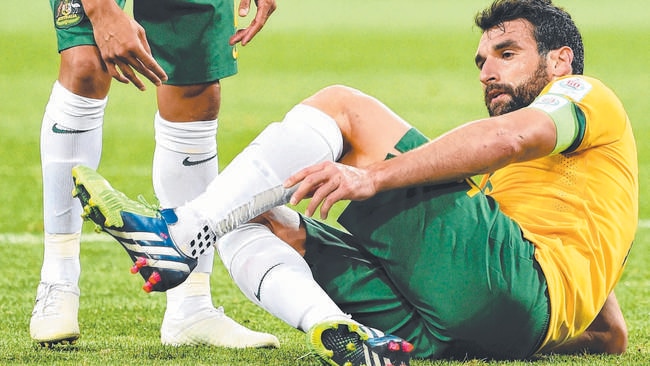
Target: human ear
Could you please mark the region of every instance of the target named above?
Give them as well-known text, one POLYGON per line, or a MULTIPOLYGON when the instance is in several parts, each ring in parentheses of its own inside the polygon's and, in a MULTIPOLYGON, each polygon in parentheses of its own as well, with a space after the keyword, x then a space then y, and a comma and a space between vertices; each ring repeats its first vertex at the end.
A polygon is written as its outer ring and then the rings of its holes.
POLYGON ((558 77, 572 74, 573 51, 569 46, 564 46, 557 49, 550 51, 548 55, 549 61, 550 71, 554 76, 558 77))

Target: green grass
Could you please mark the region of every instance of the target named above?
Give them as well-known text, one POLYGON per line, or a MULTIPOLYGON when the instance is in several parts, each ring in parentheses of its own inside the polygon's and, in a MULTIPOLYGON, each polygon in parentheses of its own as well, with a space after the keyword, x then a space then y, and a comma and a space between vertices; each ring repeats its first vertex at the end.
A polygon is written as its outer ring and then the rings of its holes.
MULTIPOLYGON (((130 263, 119 246, 100 235, 87 234, 82 246, 81 311, 82 337, 73 348, 41 349, 29 339, 28 324, 42 259, 42 214, 39 151, 39 131, 43 110, 57 71, 58 59, 47 2, 4 4, 3 20, 0 24, 0 129, 0 190, 3 204, 0 213, 1 274, 0 279, 0 364, 149 365, 160 364, 181 365, 204 364, 231 365, 315 365, 303 342, 303 335, 248 302, 232 283, 217 260, 212 278, 214 302, 225 306, 227 313, 247 326, 276 334, 282 343, 280 350, 220 350, 198 347, 163 348, 159 341, 159 328, 165 304, 163 294, 146 294, 140 290, 141 278, 127 274, 130 263)), ((473 60, 478 33, 472 26, 472 15, 487 1, 457 0, 452 2, 379 0, 374 2, 341 0, 326 1, 278 0, 280 6, 262 33, 249 45, 240 49, 240 74, 223 81, 223 102, 218 140, 222 167, 268 123, 280 119, 290 107, 323 86, 338 83, 352 85, 378 97, 406 119, 431 136, 463 122, 485 116, 473 60)), ((641 225, 626 271, 616 291, 631 329, 629 352, 622 357, 586 356, 553 356, 535 360, 535 365, 650 365, 650 326, 647 321, 650 304, 650 270, 646 264, 650 259, 650 147, 643 138, 650 135, 650 104, 647 100, 650 33, 645 0, 625 0, 625 4, 601 0, 557 1, 570 10, 583 32, 586 46, 586 73, 600 78, 615 90, 626 106, 638 140, 641 188, 640 208, 641 225)), ((143 94, 131 86, 114 84, 106 114, 103 161, 99 171, 127 194, 153 197, 150 174, 153 147, 152 116, 156 109, 153 88, 143 94)), ((416 366, 458 364, 445 362, 413 361, 416 366)), ((499 364, 470 359, 469 365, 499 364)))

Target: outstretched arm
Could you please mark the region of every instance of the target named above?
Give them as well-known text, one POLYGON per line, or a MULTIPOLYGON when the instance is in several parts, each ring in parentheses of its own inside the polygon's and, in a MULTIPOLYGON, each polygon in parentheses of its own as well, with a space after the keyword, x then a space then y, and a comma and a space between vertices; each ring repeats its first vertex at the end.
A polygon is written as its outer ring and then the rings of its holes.
POLYGON ((567 354, 584 352, 595 353, 620 354, 625 353, 628 342, 628 338, 627 327, 620 307, 613 291, 608 297, 602 309, 587 330, 578 337, 556 348, 551 350, 551 352, 558 353, 567 353, 567 354))
MULTIPOLYGON (((311 195, 312 199, 306 211, 310 216, 321 203, 321 217, 325 219, 329 210, 335 202, 342 200, 364 200, 382 191, 421 184, 436 184, 457 181, 478 174, 492 172, 509 164, 538 158, 552 153, 556 140, 556 128, 550 117, 542 111, 529 108, 524 108, 517 111, 499 116, 467 123, 449 132, 426 144, 391 159, 376 162, 367 166, 355 167, 329 162, 324 162, 302 170, 285 181, 285 188, 301 183, 291 198, 292 205, 311 195)), ((330 113, 335 118, 341 119, 340 115, 367 115, 364 111, 348 110, 344 113, 330 113)), ((356 136, 347 136, 346 143, 355 144, 356 136)))

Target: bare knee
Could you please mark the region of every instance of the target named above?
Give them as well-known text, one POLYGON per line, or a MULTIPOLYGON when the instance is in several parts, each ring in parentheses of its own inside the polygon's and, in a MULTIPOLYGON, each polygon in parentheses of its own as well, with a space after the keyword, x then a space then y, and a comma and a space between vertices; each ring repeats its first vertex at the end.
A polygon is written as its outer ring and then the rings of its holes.
POLYGON ((86 97, 98 99, 102 99, 107 95, 111 80, 110 76, 106 71, 97 48, 92 45, 74 47, 61 52, 61 63, 59 75, 59 80, 65 88, 76 94, 86 97))
POLYGON ((339 161, 345 164, 356 166, 365 166, 385 159, 388 154, 396 155, 401 153, 394 148, 398 142, 411 127, 408 123, 377 99, 356 89, 341 85, 333 85, 323 89, 304 101, 303 103, 320 109, 335 120, 341 132, 344 144, 342 156, 339 161))
POLYGON ((307 99, 308 100, 314 100, 337 101, 340 103, 344 103, 350 96, 358 95, 362 95, 363 93, 356 89, 345 85, 338 84, 334 84, 323 88, 307 99))
POLYGON ((365 94, 356 89, 342 85, 331 85, 320 90, 313 95, 304 100, 302 103, 315 107, 329 115, 336 120, 340 120, 349 109, 348 104, 354 104, 354 99, 365 94))
POLYGON ((219 80, 214 82, 190 85, 163 85, 157 89, 157 98, 159 110, 162 117, 169 121, 183 122, 184 121, 203 121, 217 119, 221 102, 221 90, 219 80))

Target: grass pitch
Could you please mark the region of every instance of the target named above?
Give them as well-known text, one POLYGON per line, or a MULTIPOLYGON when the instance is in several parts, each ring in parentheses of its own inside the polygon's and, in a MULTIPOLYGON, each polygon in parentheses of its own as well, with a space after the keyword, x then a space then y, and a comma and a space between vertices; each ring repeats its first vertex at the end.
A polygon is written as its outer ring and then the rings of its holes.
MULTIPOLYGON (((218 260, 212 277, 214 302, 224 306, 228 315, 251 328, 276 334, 283 345, 280 350, 229 350, 200 347, 163 347, 159 341, 159 328, 165 306, 164 295, 142 293, 140 277, 128 274, 130 263, 120 246, 86 226, 81 256, 82 264, 80 321, 82 336, 75 346, 42 349, 30 340, 28 326, 42 259, 42 215, 39 150, 39 132, 43 111, 59 66, 48 2, 21 3, 9 2, 3 6, 3 21, 0 25, 0 129, 0 190, 3 204, 0 213, 0 269, 0 313, 3 317, 0 329, 0 364, 122 365, 126 364, 305 365, 319 364, 308 354, 303 335, 248 302, 231 282, 218 260)), ((227 164, 268 122, 280 120, 293 105, 322 87, 335 83, 348 84, 376 96, 430 137, 463 122, 485 116, 473 56, 480 33, 473 27, 472 16, 488 1, 460 0, 451 2, 382 0, 376 2, 333 0, 325 2, 282 0, 267 26, 250 45, 240 48, 240 74, 223 81, 223 102, 218 140, 221 165, 227 164)), ((645 17, 646 1, 628 0, 624 3, 598 0, 556 0, 572 13, 584 35, 586 50, 586 73, 601 79, 615 90, 626 106, 637 136, 640 168, 640 227, 627 269, 616 291, 627 319, 630 332, 629 352, 622 356, 548 356, 532 362, 539 365, 650 365, 650 327, 647 322, 650 299, 650 209, 649 194, 650 148, 643 139, 650 135, 650 108, 647 99, 650 26, 645 17)), ((103 160, 99 170, 117 187, 131 196, 153 197, 150 174, 153 146, 153 115, 156 109, 153 87, 143 93, 128 85, 113 84, 105 120, 103 160)), ((523 362, 502 363, 473 360, 458 362, 416 360, 414 366, 439 365, 528 364, 523 362)))

